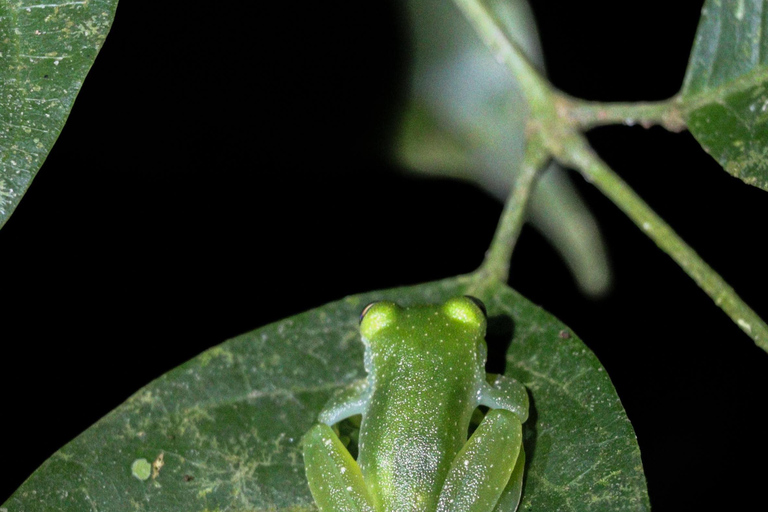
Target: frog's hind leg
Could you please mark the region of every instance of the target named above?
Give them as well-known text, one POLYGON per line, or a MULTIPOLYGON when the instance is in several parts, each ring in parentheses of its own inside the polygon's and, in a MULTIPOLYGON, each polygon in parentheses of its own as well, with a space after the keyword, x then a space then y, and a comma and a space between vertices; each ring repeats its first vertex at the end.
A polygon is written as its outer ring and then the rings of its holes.
POLYGON ((528 419, 529 398, 527 390, 524 385, 512 378, 503 375, 491 374, 487 374, 487 381, 481 389, 478 405, 486 406, 492 409, 504 409, 514 413, 519 419, 522 424, 528 419))
POLYGON ((493 512, 516 512, 520 503, 522 494, 524 469, 526 458, 524 448, 521 446, 520 452, 513 471, 508 483, 501 496, 493 512))
POLYGON ((516 414, 502 409, 490 410, 482 422, 454 459, 439 497, 437 512, 493 512, 503 494, 508 492, 510 477, 514 472, 522 445, 522 425, 516 414))
POLYGON ((378 512, 373 502, 358 465, 330 427, 324 424, 317 424, 303 437, 303 451, 307 477, 310 489, 320 512, 378 512))

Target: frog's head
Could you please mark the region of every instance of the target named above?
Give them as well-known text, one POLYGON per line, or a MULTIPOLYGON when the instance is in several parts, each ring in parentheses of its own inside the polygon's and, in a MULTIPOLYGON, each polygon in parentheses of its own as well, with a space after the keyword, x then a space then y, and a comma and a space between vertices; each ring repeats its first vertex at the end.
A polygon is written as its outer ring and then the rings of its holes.
POLYGON ((453 297, 441 305, 431 306, 421 306, 414 309, 427 314, 408 313, 415 308, 406 309, 393 302, 389 301, 373 302, 363 309, 360 319, 360 329, 363 339, 367 343, 372 341, 388 327, 397 325, 401 316, 406 323, 418 324, 423 323, 423 327, 428 327, 424 318, 431 318, 430 311, 436 314, 440 313, 456 322, 456 327, 460 327, 464 332, 468 331, 480 338, 484 337, 487 324, 485 305, 479 299, 469 296, 453 297), (404 319, 410 317, 410 322, 404 319))
POLYGON ((372 372, 375 360, 380 356, 385 359, 394 355, 397 361, 410 358, 415 354, 429 354, 430 344, 440 344, 444 353, 459 358, 474 354, 483 365, 486 353, 484 337, 487 323, 484 305, 477 299, 465 296, 450 299, 442 304, 402 307, 392 301, 380 301, 369 304, 361 313, 360 330, 365 349, 364 364, 366 371, 372 372))

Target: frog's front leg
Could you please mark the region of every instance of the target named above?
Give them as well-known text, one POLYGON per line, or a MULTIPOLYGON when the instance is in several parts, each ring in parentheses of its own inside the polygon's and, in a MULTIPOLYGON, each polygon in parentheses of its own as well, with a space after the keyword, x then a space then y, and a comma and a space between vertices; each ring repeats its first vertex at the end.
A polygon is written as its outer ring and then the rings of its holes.
POLYGON ((513 512, 519 501, 519 491, 522 479, 522 468, 516 468, 522 448, 522 425, 517 415, 507 410, 496 409, 490 411, 464 446, 454 459, 439 497, 437 512, 494 512, 500 500, 510 507, 513 512), (510 482, 510 478, 515 474, 516 481, 510 482))
POLYGON ((527 390, 524 385, 513 378, 498 374, 487 374, 487 381, 484 385, 480 387, 478 394, 478 405, 488 406, 491 409, 504 409, 514 413, 517 416, 521 423, 525 423, 528 417, 529 399, 527 390))
POLYGON ((367 380, 360 380, 338 391, 326 404, 318 418, 321 423, 313 426, 303 439, 303 451, 306 473, 311 492, 321 512, 376 512, 371 496, 365 483, 359 466, 330 426, 344 419, 357 414, 362 414, 370 394, 367 380))
POLYGON ((304 436, 304 461, 310 489, 320 512, 377 512, 358 465, 330 427, 324 424, 317 424, 304 436))
POLYGON ((330 426, 334 425, 342 420, 358 414, 362 414, 370 398, 371 390, 367 379, 361 379, 345 387, 338 390, 324 406, 317 418, 320 422, 330 426))

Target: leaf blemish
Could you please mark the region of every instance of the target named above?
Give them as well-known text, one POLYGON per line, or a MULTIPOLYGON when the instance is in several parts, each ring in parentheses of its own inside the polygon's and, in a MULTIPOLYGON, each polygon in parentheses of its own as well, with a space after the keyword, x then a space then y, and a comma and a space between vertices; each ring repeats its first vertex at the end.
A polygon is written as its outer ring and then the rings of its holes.
POLYGON ((151 470, 151 466, 149 462, 145 458, 141 458, 134 461, 131 466, 131 471, 133 476, 142 481, 147 480, 150 476, 151 470))
POLYGON ((152 464, 152 480, 156 479, 159 475, 160 471, 164 465, 164 453, 161 452, 152 464))

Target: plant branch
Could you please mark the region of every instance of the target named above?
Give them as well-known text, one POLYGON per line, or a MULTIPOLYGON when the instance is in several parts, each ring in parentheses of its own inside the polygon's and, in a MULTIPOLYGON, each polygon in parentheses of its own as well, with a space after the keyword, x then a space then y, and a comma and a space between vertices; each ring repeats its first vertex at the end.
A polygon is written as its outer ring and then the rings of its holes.
POLYGON ((519 84, 521 90, 532 108, 544 101, 548 101, 551 95, 549 82, 539 74, 518 46, 506 36, 500 26, 495 22, 492 14, 481 0, 454 0, 455 5, 459 8, 484 43, 488 47, 499 62, 505 65, 511 70, 519 84))
POLYGON ((578 135, 570 143, 565 145, 566 154, 562 156, 565 164, 578 169, 605 195, 610 199, 636 223, 650 238, 680 266, 697 284, 759 347, 768 353, 768 326, 738 295, 730 285, 716 272, 662 219, 602 160, 595 153, 582 136, 578 135))
POLYGON ((677 132, 685 130, 687 126, 682 114, 679 96, 672 97, 666 100, 654 102, 636 102, 630 103, 624 102, 608 103, 594 102, 568 97, 559 92, 558 99, 563 117, 567 117, 584 130, 598 126, 614 124, 622 124, 630 126, 638 124, 646 128, 656 125, 661 126, 670 131, 677 132))
POLYGON ((682 115, 680 100, 678 96, 663 101, 630 103, 626 102, 606 103, 592 102, 571 97, 555 89, 536 69, 528 60, 519 47, 508 37, 494 20, 493 15, 481 0, 453 0, 498 61, 510 68, 534 112, 538 105, 557 104, 558 118, 567 123, 576 125, 584 130, 601 125, 615 124, 640 125, 647 127, 658 124, 670 131, 677 132, 684 130, 687 126, 682 115))
POLYGON ((630 104, 624 103, 602 104, 571 98, 555 90, 549 83, 528 61, 520 49, 507 38, 482 0, 453 0, 498 61, 508 67, 513 74, 531 109, 528 127, 528 141, 537 146, 531 153, 527 153, 526 163, 515 190, 508 201, 494 240, 479 273, 505 280, 509 270, 509 258, 522 222, 523 209, 527 200, 526 182, 535 176, 534 162, 540 163, 550 154, 562 162, 579 170, 622 210, 705 291, 726 314, 764 350, 768 353, 768 326, 698 254, 689 246, 624 182, 593 151, 580 132, 600 124, 638 122, 644 125, 659 124, 677 132, 685 127, 681 112, 681 103, 677 97, 661 102, 630 104), (515 198, 518 193, 524 197, 515 198))
POLYGON ((543 143, 536 138, 527 143, 525 156, 519 173, 516 173, 516 177, 500 218, 495 234, 483 263, 475 274, 478 280, 482 282, 494 281, 504 283, 508 281, 511 256, 526 218, 527 207, 534 187, 536 178, 550 157, 543 143))

